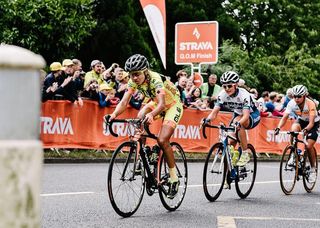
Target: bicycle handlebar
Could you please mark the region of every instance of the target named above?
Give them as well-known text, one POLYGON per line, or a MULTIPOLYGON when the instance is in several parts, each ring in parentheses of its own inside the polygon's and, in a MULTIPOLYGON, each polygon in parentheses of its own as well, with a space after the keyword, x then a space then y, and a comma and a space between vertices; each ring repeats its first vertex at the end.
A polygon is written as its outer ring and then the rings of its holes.
POLYGON ((237 129, 233 126, 229 127, 227 127, 222 123, 221 123, 218 125, 211 125, 206 119, 202 119, 202 121, 200 122, 202 122, 200 127, 202 127, 202 133, 205 139, 207 139, 206 133, 205 131, 206 127, 211 128, 221 129, 222 130, 235 132, 236 130, 237 129))
POLYGON ((158 137, 152 133, 151 132, 149 128, 149 124, 148 124, 140 119, 136 118, 137 119, 115 119, 111 121, 110 120, 110 115, 106 115, 104 118, 105 122, 108 127, 110 134, 114 136, 114 137, 118 137, 118 134, 115 133, 112 128, 112 124, 116 122, 121 123, 126 123, 134 125, 137 127, 140 127, 142 124, 144 129, 146 131, 147 135, 144 135, 144 136, 155 139, 158 137))
POLYGON ((303 135, 303 140, 301 141, 302 140, 298 140, 302 142, 307 145, 308 145, 308 143, 306 139, 306 134, 305 136, 303 132, 295 131, 279 131, 279 134, 289 134, 294 137, 297 137, 299 135, 303 135))

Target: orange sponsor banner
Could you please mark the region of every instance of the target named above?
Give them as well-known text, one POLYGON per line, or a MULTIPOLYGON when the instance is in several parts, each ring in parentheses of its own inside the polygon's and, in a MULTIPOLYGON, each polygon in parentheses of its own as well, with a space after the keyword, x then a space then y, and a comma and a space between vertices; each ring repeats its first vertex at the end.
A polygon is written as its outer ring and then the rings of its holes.
MULTIPOLYGON (((72 148, 95 149, 114 149, 122 142, 128 140, 128 126, 123 123, 115 123, 112 128, 120 137, 113 137, 106 128, 103 119, 104 115, 112 113, 115 108, 100 108, 96 102, 92 101, 84 101, 84 107, 78 107, 67 101, 48 101, 42 104, 42 113, 40 122, 41 138, 45 148, 72 148)), ((207 129, 207 139, 204 138, 200 129, 199 123, 202 118, 207 117, 210 111, 202 111, 190 109, 185 109, 183 116, 173 135, 171 140, 180 143, 186 152, 207 152, 213 144, 219 140, 218 135, 218 130, 214 129, 207 129)), ((247 131, 249 143, 253 144, 258 152, 264 152, 280 154, 283 149, 290 141, 290 137, 286 134, 282 134, 275 136, 273 130, 276 127, 279 120, 278 118, 262 118, 260 124, 254 129, 247 131)), ((217 119, 213 123, 217 124, 221 122, 228 124, 231 118, 231 113, 220 112, 217 119)), ((133 118, 137 116, 138 111, 130 107, 118 118, 133 118)), ((150 130, 156 134, 161 127, 161 120, 156 120, 150 130)), ((289 130, 292 122, 288 121, 282 130, 289 130)), ((316 147, 319 154, 320 150, 320 140, 318 136, 316 147)), ((147 142, 151 145, 155 143, 151 140, 147 142)))
POLYGON ((216 63, 218 60, 218 22, 214 21, 205 21, 201 22, 191 22, 177 23, 175 30, 175 63, 179 65, 183 64, 200 63, 216 63))

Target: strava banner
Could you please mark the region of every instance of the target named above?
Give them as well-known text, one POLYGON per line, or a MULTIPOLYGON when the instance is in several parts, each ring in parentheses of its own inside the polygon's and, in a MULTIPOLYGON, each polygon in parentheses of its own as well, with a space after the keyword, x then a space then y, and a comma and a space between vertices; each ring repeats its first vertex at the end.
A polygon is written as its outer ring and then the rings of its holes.
MULTIPOLYGON (((76 106, 68 101, 48 101, 42 104, 42 113, 40 121, 41 138, 43 142, 44 148, 72 148, 95 149, 114 149, 121 143, 129 139, 128 134, 130 130, 126 124, 122 123, 117 123, 113 124, 113 131, 117 133, 120 137, 113 137, 105 126, 103 119, 104 115, 112 113, 115 108, 102 108, 94 101, 89 101, 85 100, 83 107, 76 106)), ((218 129, 206 129, 207 140, 203 136, 199 124, 201 119, 208 116, 210 110, 206 111, 202 111, 191 109, 184 109, 183 116, 173 135, 171 141, 179 142, 186 152, 207 152, 213 144, 219 141, 218 129)), ((290 141, 290 136, 286 134, 280 134, 275 137, 273 129, 278 125, 279 118, 262 118, 258 126, 251 130, 247 131, 248 141, 255 146, 256 152, 263 152, 280 154, 283 149, 290 141)), ((231 113, 220 112, 217 119, 212 124, 218 124, 222 122, 227 125, 231 118, 231 113)), ((126 111, 117 118, 136 118, 138 111, 128 106, 126 111)), ((161 128, 162 120, 156 120, 150 128, 153 133, 157 134, 161 128)), ((291 125, 292 121, 288 121, 284 127, 283 131, 289 130, 291 125)), ((320 140, 318 136, 316 147, 319 155, 320 151, 320 140)), ((156 142, 151 139, 147 141, 151 146, 156 142)))

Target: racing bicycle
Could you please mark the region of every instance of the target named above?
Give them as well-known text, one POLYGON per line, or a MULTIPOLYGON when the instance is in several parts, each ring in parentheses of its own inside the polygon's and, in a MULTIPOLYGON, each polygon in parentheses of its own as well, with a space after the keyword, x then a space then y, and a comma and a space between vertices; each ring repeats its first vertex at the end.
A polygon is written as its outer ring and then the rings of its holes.
POLYGON ((215 128, 219 129, 219 142, 212 145, 206 158, 204 166, 203 179, 203 187, 206 198, 212 202, 218 199, 225 185, 231 190, 231 184, 234 180, 237 194, 242 199, 246 198, 250 193, 254 185, 257 169, 257 156, 254 147, 250 144, 248 144, 248 152, 251 160, 244 166, 239 167, 235 165, 241 156, 242 150, 240 146, 238 148, 239 153, 232 153, 228 140, 233 139, 239 143, 238 139, 229 134, 229 132, 236 132, 236 128, 233 126, 227 127, 222 123, 218 125, 212 125, 203 120, 201 125, 204 138, 207 138, 206 133, 206 128, 215 128))
POLYGON ((177 142, 171 142, 170 144, 174 152, 177 173, 180 183, 177 194, 173 197, 168 197, 169 183, 168 185, 169 175, 169 168, 164 153, 156 143, 152 148, 144 143, 146 138, 150 138, 156 140, 157 136, 151 133, 149 129, 149 125, 138 119, 116 119, 109 122, 110 115, 105 116, 106 125, 111 135, 116 137, 119 135, 114 132, 113 123, 123 123, 127 125, 128 136, 133 136, 135 131, 139 130, 143 130, 141 137, 138 141, 134 140, 130 137, 130 140, 123 142, 113 153, 110 163, 107 178, 107 183, 109 198, 113 208, 121 217, 128 217, 134 214, 141 204, 145 190, 150 197, 155 193, 159 194, 161 202, 166 209, 170 211, 176 210, 181 204, 186 193, 188 177, 186 156, 183 149, 177 142))
MULTIPOLYGON (((304 134, 302 132, 288 131, 280 131, 279 134, 290 134, 292 138, 292 144, 288 145, 283 151, 283 152, 280 164, 280 183, 282 191, 287 195, 291 194, 297 181, 301 179, 303 180, 303 185, 306 191, 310 193, 314 188, 317 182, 310 182, 309 178, 311 167, 310 159, 306 147, 307 143, 305 135, 302 140, 297 137, 304 134), (298 147, 299 142, 304 145, 304 154, 298 147)), ((318 162, 316 162, 316 175, 318 168, 318 162)))

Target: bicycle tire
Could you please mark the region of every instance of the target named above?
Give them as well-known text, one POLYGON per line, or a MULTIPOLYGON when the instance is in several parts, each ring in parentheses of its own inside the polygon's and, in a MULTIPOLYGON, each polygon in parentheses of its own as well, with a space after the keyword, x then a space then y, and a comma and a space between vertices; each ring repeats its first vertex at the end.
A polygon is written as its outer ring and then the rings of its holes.
POLYGON ((237 167, 237 176, 235 181, 235 185, 236 191, 239 197, 242 199, 246 198, 251 192, 253 188, 255 181, 257 170, 257 158, 255 148, 250 144, 248 144, 248 152, 250 157, 250 161, 243 167, 237 167))
POLYGON ((143 198, 144 193, 145 189, 145 174, 142 162, 140 162, 140 171, 134 168, 134 165, 139 163, 138 156, 137 145, 133 142, 128 141, 121 144, 114 152, 111 161, 110 161, 107 179, 108 193, 111 204, 116 213, 123 217, 128 217, 132 215, 136 212, 140 205, 143 198), (135 173, 133 176, 133 171, 135 173))
POLYGON ((177 209, 181 204, 185 196, 187 187, 188 175, 187 162, 183 148, 177 143, 175 142, 171 142, 170 144, 174 152, 176 168, 178 175, 178 176, 180 183, 178 192, 173 199, 168 198, 166 194, 168 190, 168 186, 167 185, 169 177, 169 168, 166 162, 166 160, 164 154, 163 154, 159 160, 160 164, 159 172, 160 174, 160 182, 165 190, 164 192, 160 187, 159 190, 159 194, 161 202, 166 209, 170 211, 173 211, 177 209))
POLYGON ((280 173, 280 185, 283 192, 287 195, 291 194, 294 188, 297 179, 298 171, 298 157, 296 151, 296 149, 291 145, 289 145, 284 149, 280 163, 280 170, 279 175, 280 173), (291 156, 295 156, 293 158, 294 162, 291 166, 288 162, 291 156))
POLYGON ((207 199, 211 202, 215 201, 220 195, 222 191, 224 182, 226 176, 227 168, 227 163, 224 155, 223 154, 223 144, 221 143, 216 143, 210 148, 209 152, 205 161, 203 175, 203 187, 204 193, 207 199))
MULTIPOLYGON (((308 153, 304 153, 304 157, 303 168, 303 183, 305 190, 309 193, 311 193, 314 188, 316 184, 316 180, 314 183, 310 183, 308 180, 309 175, 309 171, 311 167, 310 161, 308 155, 308 153)), ((318 173, 318 165, 317 156, 316 158, 316 177, 318 173)))

